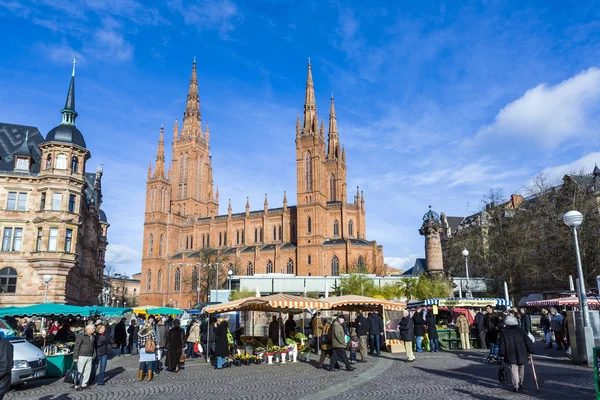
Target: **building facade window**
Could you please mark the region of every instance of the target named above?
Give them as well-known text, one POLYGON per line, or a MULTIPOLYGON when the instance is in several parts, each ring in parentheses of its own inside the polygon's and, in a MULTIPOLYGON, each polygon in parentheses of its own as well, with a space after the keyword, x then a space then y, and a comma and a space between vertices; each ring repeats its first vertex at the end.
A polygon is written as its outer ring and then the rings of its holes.
POLYGON ((266 268, 266 273, 268 274, 273 273, 273 264, 271 260, 270 259, 267 261, 266 268))
POLYGON ((245 242, 245 234, 243 229, 242 228, 241 235, 241 243, 244 244, 245 242))
POLYGON ((151 233, 149 237, 148 255, 148 256, 152 256, 153 248, 153 236, 151 233))
POLYGON ((353 234, 353 222, 351 219, 348 224, 348 232, 349 236, 352 236, 353 234))
POLYGON ((295 224, 291 224, 290 232, 291 240, 292 242, 296 240, 296 229, 295 224))
POLYGON ((219 247, 223 246, 222 245, 222 233, 219 233, 219 247))
POLYGON ((223 239, 224 237, 223 241, 223 245, 226 246, 227 246, 227 232, 224 232, 223 239))
POLYGON ((277 239, 277 227, 274 226, 273 229, 273 241, 276 241, 277 239))
POLYGON ((194 267, 192 271, 192 277, 191 281, 192 289, 196 289, 198 286, 198 281, 199 283, 198 276, 198 271, 197 267, 194 267))
POLYGON ((48 251, 56 251, 57 249, 58 232, 58 228, 51 228, 50 227, 49 232, 48 251))
POLYGON ((72 172, 78 172, 78 167, 79 161, 77 157, 75 156, 73 156, 71 162, 71 168, 72 172))
POLYGON ((333 235, 335 236, 339 236, 339 222, 336 220, 335 219, 333 226, 333 235))
POLYGON ((36 246, 36 251, 41 251, 42 246, 42 242, 43 228, 39 228, 37 229, 36 246))
POLYGON ((336 255, 332 258, 331 265, 331 276, 338 276, 339 274, 339 261, 336 255))
POLYGON ((13 228, 4 227, 3 231, 2 244, 2 250, 3 252, 7 252, 11 250, 12 234, 13 228))
POLYGON ((9 267, 0 270, 0 294, 5 293, 16 293, 17 279, 18 277, 16 269, 9 267))
POLYGON ((23 192, 9 192, 7 200, 7 210, 18 211, 26 211, 27 209, 26 204, 27 206, 27 193, 23 192))
POLYGON ((4 252, 8 252, 11 251, 16 252, 21 251, 22 247, 23 235, 23 228, 18 228, 6 227, 3 229, 2 244, 1 250, 4 252))
POLYGON ((240 242, 240 232, 238 231, 236 231, 236 244, 238 244, 239 246, 240 242))
POLYGON ((58 211, 61 210, 62 197, 62 193, 55 193, 57 192, 53 193, 52 204, 52 210, 58 211))
POLYGON ((309 254, 307 257, 307 264, 310 265, 311 265, 311 257, 309 254))
POLYGON ((246 268, 246 275, 249 276, 253 276, 253 266, 252 262, 248 262, 246 268))
POLYGON ((358 261, 358 268, 360 269, 364 269, 366 267, 366 263, 364 258, 363 256, 359 256, 358 261))
POLYGON ((150 269, 147 273, 147 291, 150 291, 151 285, 151 273, 150 269))
POLYGON ((160 291, 162 286, 162 270, 160 270, 158 271, 157 282, 157 290, 160 291))
POLYGON ((64 154, 59 154, 56 159, 55 169, 67 169, 67 156, 64 154))
POLYGON ((69 197, 68 210, 70 213, 74 213, 75 212, 75 208, 76 196, 72 194, 70 194, 69 197))
POLYGON ((176 268, 175 273, 174 285, 174 289, 175 291, 179 291, 181 288, 181 272, 180 268, 176 268))
POLYGON ((14 235, 12 247, 12 251, 21 251, 22 246, 23 232, 23 228, 15 228, 14 231, 14 235))
POLYGON ((41 194, 40 209, 40 210, 44 210, 46 205, 46 192, 42 192, 41 194))
POLYGON ((73 230, 71 229, 66 229, 65 240, 65 245, 64 249, 65 253, 69 253, 71 252, 72 238, 73 230))
POLYGON ((329 181, 330 191, 329 189, 330 195, 330 201, 336 201, 336 183, 335 176, 332 174, 330 177, 330 183, 329 181))
POLYGON ((312 222, 311 217, 308 217, 307 220, 307 233, 311 233, 312 231, 312 222))
POLYGON ((279 226, 278 231, 278 235, 279 241, 282 241, 282 226, 279 226))
POLYGON ((29 170, 29 159, 25 158, 17 158, 16 161, 16 167, 14 167, 18 170, 22 170, 26 171, 29 170))
POLYGON ((307 151, 304 156, 305 172, 305 188, 307 192, 312 191, 312 166, 311 153, 307 151))
POLYGON ((258 243, 258 228, 255 228, 254 235, 254 242, 257 243, 258 243))
POLYGON ((49 153, 46 159, 45 169, 50 169, 52 165, 52 155, 50 154, 49 153))
POLYGON ((204 248, 206 243, 205 242, 205 236, 203 233, 202 238, 202 248, 204 248))
POLYGON ((159 241, 159 256, 161 256, 163 255, 164 239, 164 235, 161 235, 159 241))
POLYGON ((293 259, 288 259, 288 261, 286 265, 286 270, 287 274, 294 274, 294 264, 292 260, 293 259))

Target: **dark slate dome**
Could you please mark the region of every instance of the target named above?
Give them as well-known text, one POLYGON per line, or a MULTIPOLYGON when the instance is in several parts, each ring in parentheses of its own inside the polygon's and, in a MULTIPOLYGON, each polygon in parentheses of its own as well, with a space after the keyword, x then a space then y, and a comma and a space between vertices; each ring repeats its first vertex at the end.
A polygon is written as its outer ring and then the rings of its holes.
POLYGON ((103 210, 99 210, 99 220, 102 222, 106 222, 107 224, 108 220, 107 222, 107 217, 104 211, 103 210))
POLYGON ((46 142, 51 142, 53 141, 69 143, 76 145, 83 148, 86 148, 86 144, 82 134, 74 125, 62 124, 52 129, 47 135, 46 138, 46 142))

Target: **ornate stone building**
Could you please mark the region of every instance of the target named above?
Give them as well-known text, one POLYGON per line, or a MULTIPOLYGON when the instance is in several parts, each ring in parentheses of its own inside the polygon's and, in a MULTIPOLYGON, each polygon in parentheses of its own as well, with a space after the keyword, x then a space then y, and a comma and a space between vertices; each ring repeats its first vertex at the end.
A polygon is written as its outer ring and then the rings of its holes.
POLYGON ((303 276, 329 276, 342 274, 357 266, 372 272, 383 266, 383 248, 374 241, 367 241, 365 202, 364 195, 358 188, 351 202, 347 201, 346 170, 346 154, 339 138, 334 100, 330 98, 329 127, 326 138, 323 119, 319 125, 311 67, 309 62, 302 121, 299 114, 296 124, 296 206, 288 205, 286 193, 281 207, 270 209, 266 194, 263 209, 251 210, 248 198, 244 213, 233 213, 230 201, 226 214, 219 215, 219 195, 212 178, 213 163, 210 154, 210 134, 207 122, 202 126, 195 61, 194 61, 181 131, 176 121, 173 133, 171 165, 167 172, 164 151, 164 130, 161 126, 155 168, 149 167, 148 174, 144 231, 140 304, 160 305, 170 303, 169 299, 178 299, 177 304, 185 307, 196 303, 199 269, 204 267, 199 259, 203 248, 218 249, 227 255, 229 267, 238 266, 238 271, 245 275, 281 273, 303 276))
POLYGON ((47 285, 47 302, 87 305, 96 303, 102 284, 108 224, 105 213, 100 209, 102 202, 101 180, 102 169, 92 172, 86 171, 88 161, 91 156, 82 134, 76 126, 74 65, 66 102, 62 112, 62 123, 48 132, 45 139, 36 127, 0 123, 0 233, 2 237, 0 256, 0 305, 24 305, 44 302, 46 284, 43 278, 47 274, 51 279, 47 285))

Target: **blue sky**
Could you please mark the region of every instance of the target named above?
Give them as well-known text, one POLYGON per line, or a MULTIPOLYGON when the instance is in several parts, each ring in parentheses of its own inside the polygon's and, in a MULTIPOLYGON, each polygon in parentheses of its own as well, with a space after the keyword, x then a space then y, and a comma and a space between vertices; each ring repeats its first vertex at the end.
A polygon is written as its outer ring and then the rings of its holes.
POLYGON ((125 274, 140 270, 145 188, 148 162, 154 159, 161 122, 169 138, 175 118, 182 118, 193 56, 197 57, 203 122, 210 124, 214 179, 221 196, 221 214, 231 197, 234 212, 242 212, 248 195, 253 209, 261 209, 266 192, 271 207, 279 207, 286 189, 290 201, 295 195, 295 120, 303 105, 307 57, 311 56, 319 114, 327 120, 329 93, 335 93, 340 138, 347 151, 349 191, 359 185, 365 192, 368 238, 383 244, 387 263, 405 269, 424 253, 422 240, 417 231, 428 205, 451 216, 465 216, 479 208, 479 199, 493 187, 503 187, 505 194, 522 192, 533 176, 543 171, 555 180, 567 172, 600 164, 600 5, 596 2, 489 1, 475 2, 376 2, 297 1, 171 0, 160 2, 125 0, 0 0, 0 35, 4 54, 0 61, 0 121, 37 126, 43 134, 58 124, 68 85, 73 53, 79 57, 76 80, 78 124, 92 153, 89 168, 104 163, 104 208, 111 224, 106 262, 125 274))

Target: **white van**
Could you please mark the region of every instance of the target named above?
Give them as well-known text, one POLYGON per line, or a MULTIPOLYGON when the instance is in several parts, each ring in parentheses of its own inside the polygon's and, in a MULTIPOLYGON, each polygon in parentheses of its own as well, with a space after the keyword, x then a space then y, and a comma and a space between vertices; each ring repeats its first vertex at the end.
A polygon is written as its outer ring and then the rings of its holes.
POLYGON ((14 331, 4 320, 0 319, 0 334, 5 340, 9 340, 13 346, 13 367, 11 373, 11 385, 19 384, 34 379, 42 377, 46 374, 46 357, 43 351, 24 339, 17 337, 14 331))

